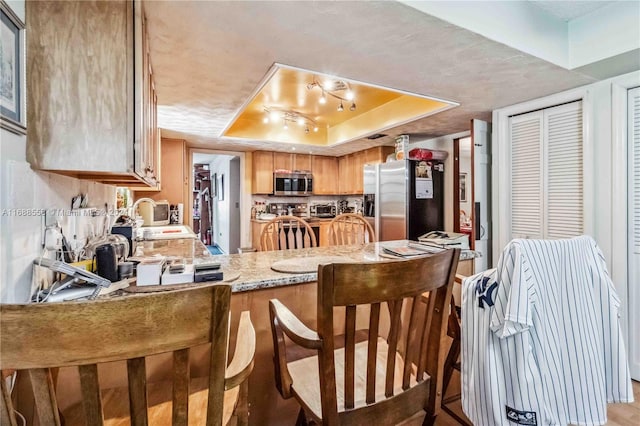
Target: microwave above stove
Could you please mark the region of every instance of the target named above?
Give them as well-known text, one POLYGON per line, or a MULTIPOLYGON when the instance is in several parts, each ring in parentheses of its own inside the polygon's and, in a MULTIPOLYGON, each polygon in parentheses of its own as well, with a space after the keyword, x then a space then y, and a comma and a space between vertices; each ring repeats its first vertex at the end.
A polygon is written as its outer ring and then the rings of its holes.
POLYGON ((289 173, 274 173, 274 190, 273 195, 288 196, 309 196, 313 194, 313 183, 312 174, 309 172, 293 172, 289 173))
POLYGON ((336 215, 336 208, 335 204, 316 204, 310 206, 310 215, 314 217, 325 218, 334 218, 336 215))

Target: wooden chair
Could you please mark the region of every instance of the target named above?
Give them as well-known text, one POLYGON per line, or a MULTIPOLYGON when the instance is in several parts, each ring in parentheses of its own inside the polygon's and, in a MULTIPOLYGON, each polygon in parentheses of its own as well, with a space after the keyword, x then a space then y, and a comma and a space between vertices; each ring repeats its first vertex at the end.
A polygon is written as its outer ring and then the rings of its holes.
MULTIPOLYGON (((226 368, 231 287, 213 284, 189 289, 132 295, 92 301, 18 305, 0 305, 0 369, 26 370, 31 380, 39 424, 50 425, 65 425, 129 424, 134 425, 161 424, 186 425, 191 423, 217 425, 225 423, 232 417, 234 409, 239 424, 248 424, 247 379, 252 369, 255 346, 255 334, 248 312, 242 312, 234 358, 226 368), (51 374, 59 367, 78 367, 82 401, 60 415, 54 381, 51 374), (173 351, 173 382, 156 386, 146 383, 145 356, 173 351), (97 364, 126 359, 128 378, 128 388, 100 390, 97 364), (197 384, 190 378, 189 348, 207 343, 211 345, 209 375, 197 384)), ((17 425, 11 399, 3 380, 0 407, 0 425, 17 425)))
POLYGON ((304 248, 313 247, 317 247, 317 240, 312 228, 303 220, 294 216, 280 216, 272 220, 265 225, 260 236, 261 251, 267 251, 304 248))
MULTIPOLYGON (((465 417, 460 416, 460 413, 453 410, 448 405, 461 399, 461 393, 456 393, 445 398, 454 371, 461 372, 461 366, 459 360, 461 349, 461 321, 458 312, 458 308, 452 295, 450 302, 450 308, 447 323, 447 334, 452 340, 444 364, 443 387, 442 393, 443 397, 441 406, 444 411, 462 425, 468 426, 472 426, 469 420, 465 417)), ((461 285, 466 276, 455 274, 455 285, 461 285)), ((423 297, 423 302, 428 303, 428 296, 426 293, 423 297)))
POLYGON ((348 213, 336 216, 330 223, 328 229, 328 237, 329 245, 344 245, 363 244, 371 242, 375 242, 375 234, 371 225, 360 215, 348 213))
POLYGON ((432 256, 401 261, 320 265, 318 269, 317 332, 308 328, 275 298, 270 301, 270 315, 275 354, 274 359, 277 387, 284 398, 295 397, 301 406, 299 423, 305 423, 307 419, 328 425, 347 424, 395 424, 424 410, 426 414, 423 424, 433 424, 440 409, 445 348, 441 344, 446 328, 446 308, 450 297, 460 249, 446 251, 432 256), (317 351, 317 355, 289 362, 286 355, 285 334, 294 344, 317 351), (345 307, 344 348, 336 348, 334 332, 334 310, 345 307), (356 311, 368 313, 361 320, 361 324, 368 324, 365 341, 356 343, 356 311), (432 292, 426 312, 421 305, 421 295, 427 291, 432 292), (387 303, 390 321, 381 316, 381 306, 387 303), (386 338, 381 338, 379 332, 388 326, 389 332, 386 338), (410 320, 402 322, 403 310, 410 320), (401 336, 406 336, 402 345, 401 336))

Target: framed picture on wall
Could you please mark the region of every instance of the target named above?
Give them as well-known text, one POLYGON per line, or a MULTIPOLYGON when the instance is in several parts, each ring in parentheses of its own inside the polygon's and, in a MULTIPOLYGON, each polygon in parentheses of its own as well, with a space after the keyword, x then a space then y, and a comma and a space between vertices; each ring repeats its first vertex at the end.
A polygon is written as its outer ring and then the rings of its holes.
POLYGON ((220 174, 219 176, 218 174, 218 200, 223 201, 224 199, 224 174, 220 174))
POLYGON ((459 178, 459 198, 460 202, 467 202, 467 173, 460 173, 459 178))
POLYGON ((0 80, 0 127, 18 134, 26 134, 24 91, 24 24, 4 1, 0 1, 1 22, 0 27, 0 65, 1 69, 0 80))

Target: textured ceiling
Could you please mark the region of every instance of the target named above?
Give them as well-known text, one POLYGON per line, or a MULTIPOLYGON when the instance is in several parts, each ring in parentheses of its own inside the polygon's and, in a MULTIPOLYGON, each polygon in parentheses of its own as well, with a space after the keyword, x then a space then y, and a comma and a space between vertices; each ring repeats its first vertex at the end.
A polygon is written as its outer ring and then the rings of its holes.
POLYGON ((549 1, 531 0, 532 3, 555 17, 564 21, 569 21, 588 14, 596 10, 616 2, 614 1, 581 1, 577 0, 567 1, 549 1))
MULTIPOLYGON (((410 92, 420 93, 461 103, 459 107, 384 131, 389 136, 372 141, 365 139, 325 148, 312 148, 315 154, 340 155, 373 146, 391 144, 398 134, 420 134, 421 138, 434 137, 468 130, 472 118, 489 120, 494 109, 590 83, 595 79, 562 68, 395 2, 344 2, 146 1, 145 5, 159 106, 159 124, 165 136, 184 138, 193 146, 224 150, 249 151, 257 149, 292 150, 292 145, 220 138, 220 134, 251 95, 274 62, 410 92)), ((301 152, 310 150, 300 144, 294 147, 301 152)))

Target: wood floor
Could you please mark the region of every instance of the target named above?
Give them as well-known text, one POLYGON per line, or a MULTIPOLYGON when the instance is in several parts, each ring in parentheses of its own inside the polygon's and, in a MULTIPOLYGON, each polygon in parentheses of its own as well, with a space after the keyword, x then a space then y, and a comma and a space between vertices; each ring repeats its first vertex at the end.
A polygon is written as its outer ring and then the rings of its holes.
MULTIPOLYGON (((640 382, 633 381, 633 385, 634 397, 635 401, 630 404, 608 404, 608 419, 607 426, 636 426, 640 425, 640 382)), ((446 413, 442 411, 435 422, 436 426, 453 426, 461 424, 446 413)), ((466 418, 462 411, 460 401, 449 404, 449 408, 465 419, 466 418)), ((454 388, 453 383, 459 383, 460 377, 458 373, 454 372, 452 379, 452 385, 450 388, 454 388)), ((459 387, 454 391, 458 392, 459 387)), ((455 390, 451 389, 451 393, 455 390)))

